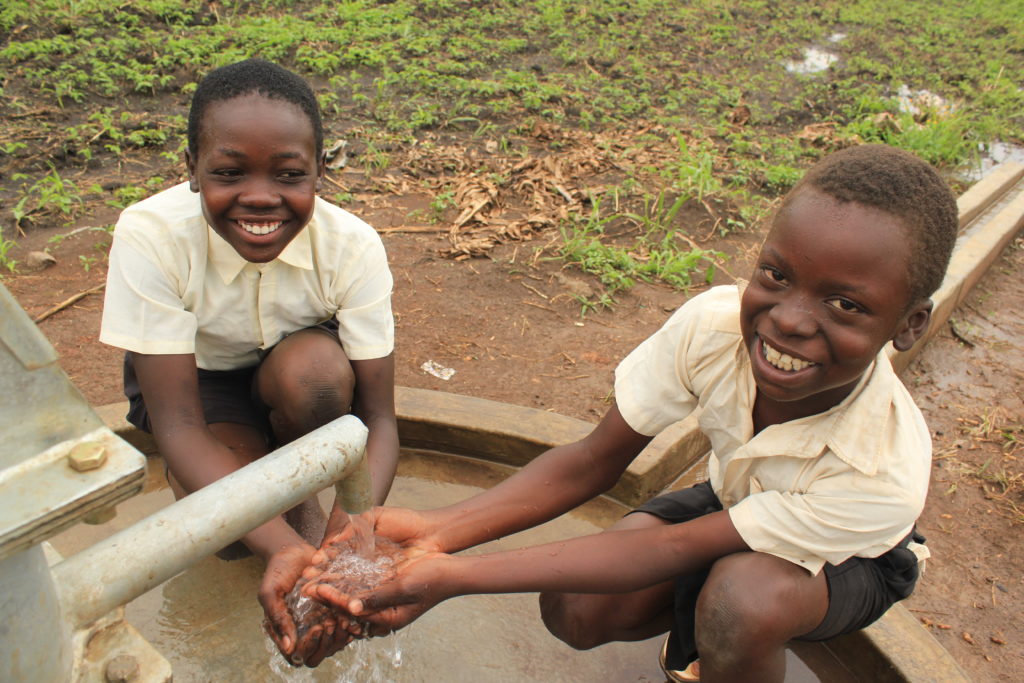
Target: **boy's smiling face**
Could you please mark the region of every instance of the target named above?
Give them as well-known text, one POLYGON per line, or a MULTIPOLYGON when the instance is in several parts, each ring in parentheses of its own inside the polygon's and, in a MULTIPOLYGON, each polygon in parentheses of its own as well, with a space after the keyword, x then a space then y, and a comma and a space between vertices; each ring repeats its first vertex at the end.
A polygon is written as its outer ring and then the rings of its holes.
POLYGON ((916 302, 908 308, 910 248, 904 227, 898 218, 878 209, 853 202, 843 203, 813 188, 803 188, 777 218, 763 246, 741 304, 741 326, 758 392, 758 409, 773 417, 769 422, 784 421, 824 411, 844 400, 887 341, 893 340, 898 349, 908 349, 927 329, 931 302, 916 302))
POLYGON ((302 109, 288 101, 268 98, 254 93, 211 103, 203 114, 196 157, 186 153, 191 189, 200 193, 204 216, 211 227, 247 261, 261 263, 272 261, 306 225, 313 214, 316 185, 323 172, 322 159, 318 159, 312 123, 302 109))

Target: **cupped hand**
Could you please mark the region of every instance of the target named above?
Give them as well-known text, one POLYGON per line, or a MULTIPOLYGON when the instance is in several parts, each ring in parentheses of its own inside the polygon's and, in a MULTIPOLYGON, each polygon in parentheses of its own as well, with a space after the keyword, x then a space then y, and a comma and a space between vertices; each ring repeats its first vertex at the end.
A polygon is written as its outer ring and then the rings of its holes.
POLYGON ((311 668, 318 666, 323 660, 347 646, 356 636, 349 631, 350 625, 354 620, 349 617, 343 616, 325 608, 323 613, 319 615, 317 621, 305 633, 298 636, 298 641, 291 655, 285 657, 294 666, 304 665, 311 668))
POLYGON ((376 535, 389 539, 403 546, 414 546, 426 552, 436 552, 444 550, 439 542, 434 536, 434 525, 429 519, 427 514, 419 511, 405 508, 389 507, 378 507, 362 514, 372 519, 374 531, 376 535))
POLYGON ((323 570, 313 562, 319 552, 308 545, 286 547, 270 558, 258 596, 266 614, 265 629, 287 661, 296 666, 316 667, 326 658, 347 646, 353 639, 365 637, 366 624, 356 620, 345 610, 332 609, 315 602, 305 620, 311 626, 302 633, 295 623, 285 599, 298 581, 306 583, 300 590, 309 597, 315 580, 323 570))
POLYGON ((357 515, 346 516, 345 524, 336 526, 337 531, 325 534, 323 542, 312 559, 314 565, 323 565, 333 560, 338 554, 347 548, 346 543, 360 534, 382 537, 408 548, 410 557, 427 552, 436 552, 442 550, 439 543, 433 536, 433 527, 421 512, 405 508, 377 507, 357 515))
POLYGON ((406 547, 407 559, 399 566, 395 575, 371 590, 348 595, 329 583, 318 583, 313 590, 320 601, 337 609, 352 614, 354 618, 368 623, 367 635, 373 636, 386 634, 406 626, 438 603, 452 596, 450 579, 455 558, 443 553, 427 553, 414 547, 406 547))
POLYGON ((308 544, 298 544, 285 547, 270 557, 257 595, 265 613, 265 629, 283 655, 290 661, 296 650, 297 640, 296 628, 285 601, 285 597, 310 565, 315 549, 308 544))

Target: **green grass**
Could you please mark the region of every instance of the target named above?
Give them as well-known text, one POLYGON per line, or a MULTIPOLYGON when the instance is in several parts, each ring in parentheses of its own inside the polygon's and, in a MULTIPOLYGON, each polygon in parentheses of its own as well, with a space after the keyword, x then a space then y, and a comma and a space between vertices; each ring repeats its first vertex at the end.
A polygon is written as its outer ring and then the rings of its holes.
POLYGON ((15 226, 20 226, 25 219, 29 219, 39 215, 55 215, 68 219, 73 218, 76 209, 81 206, 82 200, 77 185, 71 180, 61 176, 51 164, 50 172, 29 184, 29 177, 24 174, 15 174, 11 180, 22 182, 20 196, 11 211, 15 226))
POLYGON ((742 99, 748 103, 755 123, 784 123, 798 117, 793 107, 808 99, 821 111, 841 112, 865 93, 893 90, 904 83, 965 102, 965 118, 975 125, 999 120, 1006 135, 1019 140, 1024 132, 1020 94, 1022 18, 1021 3, 980 0, 973 2, 894 3, 871 0, 814 3, 712 2, 696 7, 668 0, 565 2, 561 0, 474 3, 457 0, 302 2, 221 2, 216 14, 203 3, 141 0, 128 4, 98 1, 10 0, 0 12, 0 62, 13 78, 7 88, 38 87, 56 106, 182 91, 212 67, 255 54, 280 61, 323 83, 322 100, 349 115, 408 130, 438 125, 442 109, 447 117, 535 114, 580 125, 623 123, 640 116, 671 124, 714 124, 742 99), (785 72, 782 59, 840 29, 849 36, 834 48, 844 62, 821 76, 796 78, 785 72))
POLYGON ((17 272, 18 261, 9 256, 9 252, 16 246, 16 241, 0 238, 0 267, 4 270, 0 270, 0 280, 4 279, 5 269, 9 275, 17 272))
POLYGON ((613 303, 615 294, 633 287, 637 281, 658 282, 682 289, 690 288, 696 276, 701 282, 710 282, 714 275, 716 261, 725 257, 720 252, 700 248, 681 238, 677 230, 676 220, 680 210, 688 199, 685 194, 672 198, 663 192, 656 197, 648 197, 642 213, 610 213, 601 210, 602 197, 592 197, 590 214, 567 221, 561 228, 563 242, 559 252, 560 257, 589 273, 596 275, 606 290, 596 295, 594 300, 581 301, 584 312, 598 303, 609 306, 613 303), (633 223, 640 233, 623 244, 608 235, 608 226, 614 223, 633 223))
MULTIPOLYGON (((637 148, 658 151, 656 165, 635 164, 624 150, 616 186, 622 206, 603 206, 601 217, 660 222, 676 202, 707 206, 719 236, 754 228, 815 159, 850 140, 881 141, 914 151, 947 173, 975 162, 979 147, 996 140, 1024 142, 1024 2, 991 0, 896 3, 885 0, 802 2, 798 0, 683 3, 673 0, 492 0, 305 1, 301 0, 193 1, 8 0, 0 10, 0 108, 9 132, 0 142, 0 210, 16 221, 70 220, 83 206, 72 180, 91 168, 129 168, 133 160, 181 163, 186 103, 198 80, 212 68, 252 55, 279 61, 311 80, 330 128, 366 130, 368 149, 358 162, 374 177, 397 171, 401 150, 423 142, 426 133, 450 133, 492 142, 505 155, 561 151, 553 140, 547 150, 527 149, 523 134, 537 121, 588 131, 647 130, 637 148), (930 90, 952 105, 948 111, 900 113, 895 97, 900 87, 930 90), (783 66, 814 44, 840 57, 823 73, 797 76, 783 66), (806 125, 832 123, 832 136, 814 144, 799 138, 806 125), (831 44, 828 37, 839 31, 847 37, 831 44)), ((637 244, 620 254, 596 243, 590 216, 571 216, 562 226, 568 253, 598 270, 622 272, 607 285, 612 290, 638 278, 686 280, 670 273, 707 265, 704 256, 688 257, 694 247, 662 230, 640 230, 637 244)), ((438 218, 449 208, 440 186, 430 212, 438 218)), ((126 188, 109 201, 120 206, 136 196, 126 188)))

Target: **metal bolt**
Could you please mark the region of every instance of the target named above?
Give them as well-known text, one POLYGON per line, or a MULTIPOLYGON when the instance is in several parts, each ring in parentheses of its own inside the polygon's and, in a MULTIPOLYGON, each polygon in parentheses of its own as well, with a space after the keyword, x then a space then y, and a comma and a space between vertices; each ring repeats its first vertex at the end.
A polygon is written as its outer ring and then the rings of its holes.
POLYGON ((133 655, 121 654, 108 661, 105 672, 105 678, 108 683, 126 683, 139 678, 140 668, 137 660, 133 655))
POLYGON ((84 442, 78 444, 72 448, 68 456, 68 461, 70 466, 77 471, 82 472, 99 468, 105 463, 107 456, 106 449, 101 443, 95 442, 84 442))

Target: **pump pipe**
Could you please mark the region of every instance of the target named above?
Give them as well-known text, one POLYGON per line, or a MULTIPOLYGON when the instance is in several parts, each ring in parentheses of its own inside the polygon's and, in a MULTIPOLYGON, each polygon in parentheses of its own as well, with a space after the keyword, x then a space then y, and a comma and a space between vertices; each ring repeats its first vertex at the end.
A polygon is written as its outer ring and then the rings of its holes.
POLYGON ((349 415, 337 419, 254 462, 197 491, 83 551, 52 566, 52 572, 66 620, 77 630, 164 582, 197 561, 231 543, 258 526, 337 482, 338 503, 350 514, 368 510, 371 501, 369 472, 365 454, 367 429, 357 418, 349 415))

